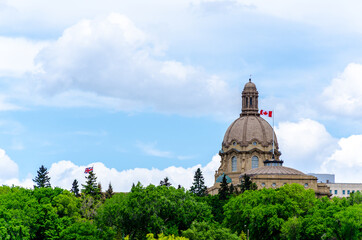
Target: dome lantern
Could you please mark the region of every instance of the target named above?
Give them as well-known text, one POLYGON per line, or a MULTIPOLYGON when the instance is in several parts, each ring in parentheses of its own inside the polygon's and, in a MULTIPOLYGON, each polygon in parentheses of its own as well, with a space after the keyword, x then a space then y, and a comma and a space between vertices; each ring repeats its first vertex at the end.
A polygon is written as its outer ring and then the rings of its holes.
POLYGON ((258 92, 256 88, 256 86, 252 81, 251 83, 251 78, 249 78, 249 82, 245 84, 244 88, 242 92, 242 111, 240 115, 241 116, 247 116, 251 115, 256 116, 260 116, 258 106, 258 92))

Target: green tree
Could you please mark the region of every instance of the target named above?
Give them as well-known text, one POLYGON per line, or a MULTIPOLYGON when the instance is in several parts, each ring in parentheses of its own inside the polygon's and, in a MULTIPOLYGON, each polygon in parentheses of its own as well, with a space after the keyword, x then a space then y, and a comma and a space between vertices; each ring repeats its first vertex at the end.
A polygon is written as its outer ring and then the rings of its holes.
POLYGON ((75 178, 72 184, 72 187, 71 192, 73 192, 76 197, 80 197, 79 188, 78 182, 75 178))
POLYGON ((335 237, 340 240, 345 239, 354 240, 358 240, 362 239, 362 204, 355 204, 357 205, 347 207, 347 208, 334 214, 334 217, 336 221, 337 225, 335 229, 335 237))
POLYGON ((97 183, 97 177, 96 177, 94 172, 92 171, 90 171, 86 177, 86 184, 82 184, 83 187, 82 192, 83 193, 87 195, 89 195, 97 199, 100 197, 100 190, 97 183))
POLYGON ((301 235, 302 235, 303 230, 301 217, 299 218, 298 218, 296 216, 289 218, 282 226, 281 231, 281 235, 283 239, 290 240, 299 240, 303 239, 301 235))
POLYGON ((207 188, 204 183, 204 178, 200 169, 199 167, 196 172, 195 172, 193 185, 191 186, 190 191, 198 196, 203 196, 207 195, 207 188))
POLYGON ((227 181, 226 175, 224 173, 221 184, 220 183, 220 187, 218 191, 219 198, 222 200, 226 200, 229 197, 230 193, 229 187, 227 181))
POLYGON ((240 189, 241 193, 245 192, 247 190, 257 190, 257 185, 250 180, 250 177, 245 174, 244 174, 241 180, 240 189))
POLYGON ((349 204, 352 205, 357 204, 361 204, 362 202, 362 193, 359 191, 351 193, 348 199, 349 204))
POLYGON ((107 190, 105 193, 105 195, 106 199, 107 199, 111 198, 114 194, 113 189, 111 184, 110 182, 107 190))
POLYGON ((168 177, 165 177, 163 181, 162 179, 160 182, 160 186, 164 186, 168 187, 172 185, 171 184, 169 181, 168 177))
POLYGON ((106 200, 104 204, 98 210, 96 217, 97 224, 100 229, 111 228, 116 230, 117 234, 116 236, 120 237, 129 235, 131 239, 144 239, 149 232, 155 235, 162 233, 166 235, 179 235, 182 230, 188 229, 193 221, 210 221, 212 217, 210 207, 206 204, 197 200, 195 196, 190 192, 186 192, 182 189, 176 189, 172 187, 150 185, 144 188, 140 183, 133 187, 130 193, 124 194, 120 193, 115 195, 111 198, 106 200))
POLYGON ((41 166, 37 172, 37 176, 32 180, 37 184, 33 186, 36 187, 40 188, 45 187, 51 187, 50 181, 50 177, 47 175, 49 174, 47 170, 47 168, 42 165, 41 166))
POLYGON ((230 199, 224 207, 224 211, 225 217, 224 222, 225 226, 229 226, 232 231, 236 231, 238 233, 250 231, 250 239, 280 239, 281 228, 288 219, 295 216, 305 215, 309 209, 313 208, 317 201, 313 190, 305 190, 304 187, 298 184, 293 184, 291 185, 286 185, 277 189, 263 189, 256 191, 247 190, 242 194, 230 199))
POLYGON ((191 240, 238 240, 240 239, 236 234, 232 233, 230 229, 226 228, 223 228, 220 224, 216 224, 208 222, 193 222, 190 228, 184 231, 182 231, 182 236, 183 236, 191 240))

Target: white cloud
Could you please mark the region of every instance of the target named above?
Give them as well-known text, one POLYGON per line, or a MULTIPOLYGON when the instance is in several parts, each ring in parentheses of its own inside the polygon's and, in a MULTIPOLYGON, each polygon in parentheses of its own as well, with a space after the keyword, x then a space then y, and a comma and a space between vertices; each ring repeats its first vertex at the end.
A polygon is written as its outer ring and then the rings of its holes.
POLYGON ((278 137, 279 148, 282 153, 282 157, 285 166, 290 166, 307 173, 310 172, 317 171, 322 163, 333 151, 337 146, 337 139, 335 139, 330 135, 322 124, 310 119, 303 119, 298 122, 281 122, 276 129, 277 139, 278 137))
MULTIPOLYGON (((111 181, 114 191, 123 192, 129 191, 133 183, 141 182, 145 186, 152 184, 157 185, 166 177, 168 177, 173 186, 177 187, 179 184, 187 189, 192 185, 194 174, 197 168, 201 168, 205 180, 205 184, 209 187, 214 184, 214 175, 220 163, 220 159, 219 155, 215 155, 209 163, 204 168, 199 164, 189 168, 177 167, 172 166, 162 170, 154 168, 150 169, 142 168, 138 168, 120 171, 119 171, 114 168, 109 168, 100 162, 93 163, 88 165, 94 167, 94 171, 97 177, 97 181, 101 183, 104 191, 108 188, 108 185, 111 181)), ((85 183, 85 176, 84 171, 87 166, 78 166, 69 161, 61 161, 56 163, 53 163, 49 171, 52 186, 58 186, 67 189, 71 188, 73 180, 77 179, 80 185, 85 183)))
MULTIPOLYGON (((362 6, 361 2, 357 0, 351 0, 347 2, 322 0, 318 1, 304 0, 292 0, 288 1, 280 0, 273 1, 263 0, 235 0, 242 6, 249 6, 250 10, 256 11, 262 14, 269 15, 288 20, 295 21, 325 28, 335 31, 348 31, 361 33, 362 25, 362 17, 359 10, 362 6)), ((225 1, 229 4, 229 0, 225 1)))
POLYGON ((328 159, 324 161, 321 168, 323 172, 335 174, 336 178, 336 182, 343 182, 347 183, 352 182, 357 182, 362 183, 362 154, 361 156, 360 151, 362 144, 362 135, 352 135, 351 137, 345 138, 340 139, 338 143, 339 147, 328 159))
POLYGON ((3 149, 0 149, 0 185, 5 185, 12 186, 12 185, 25 187, 28 188, 32 188, 34 184, 32 180, 32 176, 30 175, 25 178, 21 180, 20 180, 18 176, 19 174, 19 169, 18 164, 9 157, 3 149))
POLYGON ((156 144, 154 143, 150 144, 141 143, 137 144, 137 147, 143 152, 147 155, 158 157, 166 158, 170 158, 174 155, 171 152, 159 150, 160 149, 156 149, 156 144))
POLYGON ((336 114, 343 114, 351 116, 362 116, 362 64, 350 63, 344 70, 342 74, 337 78, 333 79, 332 83, 326 88, 324 90, 322 94, 323 105, 336 114))
MULTIPOLYGON (((42 66, 42 73, 34 76, 36 83, 36 89, 51 100, 45 100, 44 104, 54 103, 54 99, 63 99, 62 95, 66 94, 74 99, 82 98, 82 94, 90 96, 95 99, 99 98, 105 105, 109 104, 123 110, 131 110, 149 109, 162 112, 168 112, 186 114, 213 114, 220 115, 230 110, 230 106, 235 102, 231 100, 237 98, 237 91, 234 97, 226 82, 216 76, 206 74, 202 69, 173 60, 160 60, 158 44, 145 33, 134 25, 127 17, 117 14, 110 14, 106 19, 84 20, 65 30, 63 34, 57 41, 40 51, 36 59, 36 63, 42 66)), ((85 102, 77 99, 74 104, 85 102)), ((59 101, 55 104, 61 105, 64 101, 59 101)), ((35 85, 32 81, 28 86, 35 85)))
POLYGON ((27 72, 32 72, 37 71, 38 66, 34 63, 34 59, 38 52, 47 44, 44 42, 36 42, 32 41, 22 38, 15 38, 1 37, 0 35, 0 76, 18 76, 27 72))
POLYGON ((169 151, 160 150, 156 148, 157 143, 143 143, 139 142, 137 145, 137 146, 141 151, 147 155, 152 156, 166 158, 175 158, 181 160, 186 160, 194 158, 195 157, 191 156, 177 155, 169 151))
POLYGON ((3 149, 0 149, 0 181, 3 182, 6 180, 13 178, 17 178, 18 176, 18 165, 12 160, 10 158, 3 149))
POLYGON ((283 155, 284 165, 298 169, 305 173, 315 172, 316 173, 324 173, 335 174, 336 182, 362 182, 362 158, 359 152, 362 145, 362 135, 353 135, 347 138, 336 139, 331 136, 322 124, 310 119, 303 119, 296 123, 288 122, 280 123, 276 131, 278 137, 279 147, 283 155))

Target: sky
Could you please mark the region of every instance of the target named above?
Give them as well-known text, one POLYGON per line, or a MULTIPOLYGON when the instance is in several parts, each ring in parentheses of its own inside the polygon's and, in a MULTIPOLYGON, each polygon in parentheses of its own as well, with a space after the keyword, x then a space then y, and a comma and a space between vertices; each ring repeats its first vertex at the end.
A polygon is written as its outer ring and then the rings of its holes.
POLYGON ((305 173, 335 173, 336 182, 353 183, 362 182, 362 156, 360 152, 362 145, 362 94, 362 2, 355 0, 342 1, 280 0, 156 0, 152 1, 80 0, 76 1, 62 0, 0 0, 0 184, 33 187, 37 170, 42 165, 48 168, 52 186, 70 189, 74 178, 83 184, 85 180, 84 168, 92 166, 104 189, 111 183, 115 191, 129 191, 132 183, 157 184, 167 176, 173 185, 191 186, 196 169, 201 167, 207 186, 214 184, 214 174, 220 163, 219 151, 226 129, 239 116, 241 109, 241 92, 250 75, 259 92, 259 109, 274 110, 276 132, 284 166, 295 168, 305 173))

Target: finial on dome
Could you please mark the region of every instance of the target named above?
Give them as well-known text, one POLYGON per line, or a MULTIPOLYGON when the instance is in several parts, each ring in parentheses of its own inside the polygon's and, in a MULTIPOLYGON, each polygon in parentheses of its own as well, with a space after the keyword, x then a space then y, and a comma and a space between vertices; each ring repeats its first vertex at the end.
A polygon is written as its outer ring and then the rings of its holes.
POLYGON ((252 73, 251 75, 250 73, 249 82, 251 82, 252 73))

